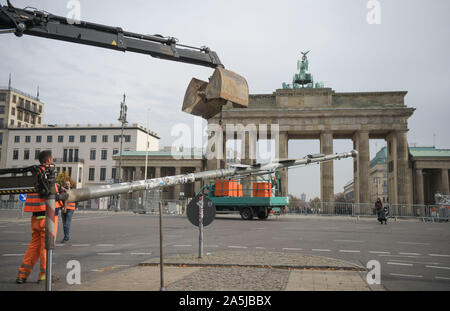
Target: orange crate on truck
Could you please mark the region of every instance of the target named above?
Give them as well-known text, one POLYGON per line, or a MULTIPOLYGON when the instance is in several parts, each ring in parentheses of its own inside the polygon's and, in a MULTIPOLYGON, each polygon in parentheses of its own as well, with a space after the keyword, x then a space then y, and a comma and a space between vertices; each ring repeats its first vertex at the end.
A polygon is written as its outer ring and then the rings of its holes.
POLYGON ((237 180, 216 180, 215 191, 215 196, 220 197, 226 196, 230 196, 233 197, 238 196, 238 185, 237 180))
POLYGON ((253 197, 271 197, 271 183, 265 182, 257 182, 253 183, 253 197))

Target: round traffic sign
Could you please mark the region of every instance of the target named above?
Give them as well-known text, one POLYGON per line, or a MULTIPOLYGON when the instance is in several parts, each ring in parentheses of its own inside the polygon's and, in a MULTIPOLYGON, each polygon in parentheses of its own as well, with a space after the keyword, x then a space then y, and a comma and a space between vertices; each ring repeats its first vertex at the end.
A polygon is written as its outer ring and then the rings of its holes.
MULTIPOLYGON (((212 223, 215 217, 216 213, 216 208, 214 203, 210 199, 203 195, 203 226, 207 226, 212 223)), ((198 195, 190 201, 187 207, 187 216, 190 222, 195 226, 199 226, 199 212, 200 196, 198 195)))

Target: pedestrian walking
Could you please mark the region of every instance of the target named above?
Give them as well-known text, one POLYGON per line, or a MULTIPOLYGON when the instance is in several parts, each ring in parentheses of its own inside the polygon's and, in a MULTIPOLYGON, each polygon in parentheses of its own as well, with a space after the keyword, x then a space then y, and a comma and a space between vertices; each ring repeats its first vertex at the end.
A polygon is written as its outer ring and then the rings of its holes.
MULTIPOLYGON (((64 201, 64 205, 61 209, 61 216, 63 227, 64 234, 64 238, 61 241, 61 243, 64 243, 70 240, 70 228, 73 214, 76 208, 76 203, 72 202, 71 203, 65 202, 64 201)), ((70 181, 66 181, 61 191, 63 192, 67 192, 71 189, 71 185, 70 181)))
POLYGON ((383 205, 380 198, 378 198, 375 204, 375 209, 377 214, 378 220, 381 223, 379 224, 383 224, 383 221, 386 225, 387 223, 385 211, 383 207, 383 205))

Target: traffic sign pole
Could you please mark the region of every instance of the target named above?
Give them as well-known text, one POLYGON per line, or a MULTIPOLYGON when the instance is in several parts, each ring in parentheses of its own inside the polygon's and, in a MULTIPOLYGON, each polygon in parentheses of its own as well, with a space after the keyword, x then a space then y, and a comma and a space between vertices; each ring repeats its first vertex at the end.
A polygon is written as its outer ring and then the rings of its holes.
POLYGON ((203 256, 203 198, 205 197, 201 196, 200 196, 198 204, 199 208, 199 254, 198 258, 202 258, 203 256))

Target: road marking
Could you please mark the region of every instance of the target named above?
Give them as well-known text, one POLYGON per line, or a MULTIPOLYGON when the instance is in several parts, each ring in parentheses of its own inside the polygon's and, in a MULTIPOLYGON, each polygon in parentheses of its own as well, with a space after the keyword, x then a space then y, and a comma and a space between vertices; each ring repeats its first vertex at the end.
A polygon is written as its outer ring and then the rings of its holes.
POLYGON ((430 243, 426 243, 414 242, 398 242, 399 244, 403 244, 418 245, 430 245, 430 243))
POLYGON ((26 254, 3 254, 2 256, 6 257, 17 256, 23 256, 26 254))
POLYGON ((435 266, 432 266, 428 265, 425 267, 429 268, 442 269, 450 270, 450 267, 435 266))
POLYGON ((218 248, 220 246, 216 245, 204 245, 205 249, 207 247, 215 248, 218 248))
POLYGON ((256 247, 256 249, 267 249, 264 247, 256 247))
POLYGON ((131 253, 131 255, 150 255, 153 253, 131 253))
POLYGON ((390 265, 394 265, 409 266, 413 266, 413 264, 408 263, 392 262, 388 262, 386 263, 390 265))
POLYGON ((336 242, 342 242, 357 243, 361 243, 365 241, 360 240, 333 240, 336 242))
POLYGON ((376 254, 390 254, 390 252, 382 251, 369 251, 369 253, 376 254))
POLYGON ((302 248, 281 248, 284 250, 297 250, 295 251, 300 250, 301 252, 302 248))
POLYGON ((312 249, 312 251, 325 252, 329 252, 332 250, 328 249, 312 249))
POLYGON ((403 253, 401 252, 398 254, 403 255, 408 255, 419 256, 422 254, 418 253, 403 253))
POLYGON ((115 245, 113 244, 98 244, 95 246, 102 247, 111 247, 115 245))
POLYGON ((408 261, 404 260, 392 259, 390 259, 391 261, 404 262, 408 263, 423 264, 438 265, 442 264, 441 263, 425 262, 408 261))
POLYGON ((235 248, 242 249, 246 249, 249 247, 245 246, 228 246, 228 248, 235 248))
POLYGON ((428 254, 429 256, 438 257, 450 257, 450 255, 440 254, 428 254))
POLYGON ((192 245, 173 245, 173 247, 192 247, 192 245))
POLYGON ((420 275, 410 275, 400 274, 390 273, 390 275, 395 276, 406 277, 410 277, 421 278, 424 276, 420 275))
POLYGON ((21 234, 26 232, 23 231, 4 231, 1 233, 8 234, 21 234))
POLYGON ((339 252, 348 253, 358 253, 361 251, 357 250, 339 250, 339 252))
POLYGON ((90 244, 72 244, 73 247, 85 247, 90 246, 90 244))
POLYGON ((444 277, 436 276, 435 278, 437 279, 450 280, 450 278, 448 277, 444 277))
POLYGON ((97 253, 97 255, 102 255, 100 256, 105 255, 105 256, 112 255, 121 255, 121 253, 97 253))
POLYGON ((413 256, 399 255, 386 255, 380 254, 377 256, 384 257, 394 257, 409 258, 415 258, 417 259, 422 258, 426 258, 424 257, 413 256))

